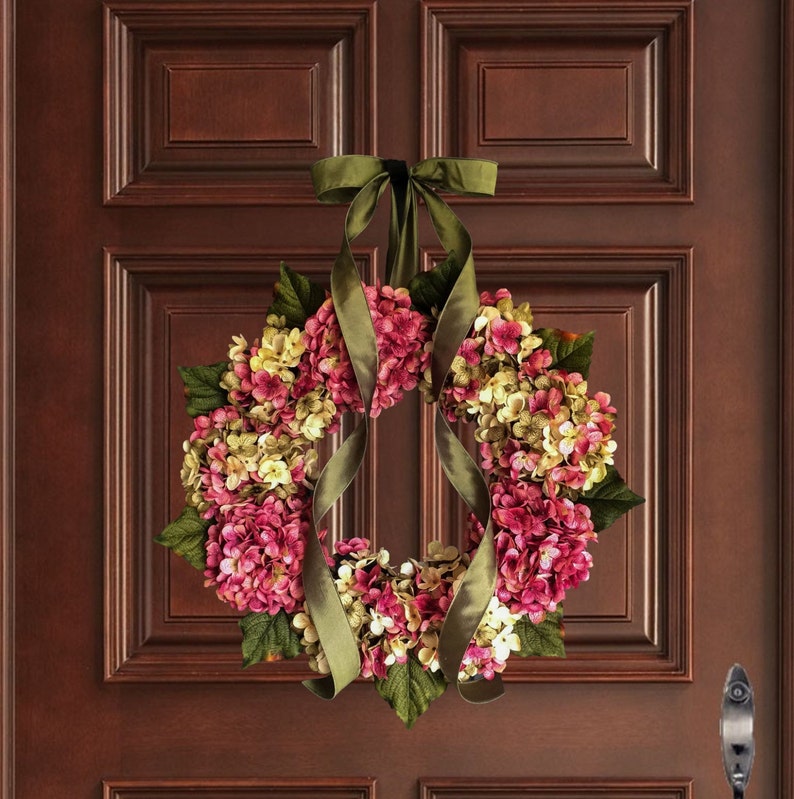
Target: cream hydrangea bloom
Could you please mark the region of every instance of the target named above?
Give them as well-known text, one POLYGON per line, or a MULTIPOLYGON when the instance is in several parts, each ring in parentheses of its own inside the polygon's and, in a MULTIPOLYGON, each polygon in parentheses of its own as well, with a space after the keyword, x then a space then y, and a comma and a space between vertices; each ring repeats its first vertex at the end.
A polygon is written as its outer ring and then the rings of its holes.
POLYGON ((250 358, 250 367, 253 372, 264 370, 271 374, 276 374, 286 383, 294 382, 295 374, 291 369, 297 366, 305 349, 301 341, 302 331, 298 328, 293 328, 289 331, 269 326, 263 330, 262 339, 256 354, 250 358))
POLYGON ((514 633, 512 625, 506 625, 492 641, 492 647, 495 659, 499 661, 505 661, 509 658, 511 651, 520 651, 521 647, 521 643, 518 635, 514 633))
POLYGON ((505 423, 516 421, 521 413, 526 408, 526 395, 521 392, 514 392, 507 396, 505 403, 497 412, 496 416, 500 422, 505 423))
POLYGON ((291 474, 283 460, 274 460, 264 459, 259 463, 258 472, 263 484, 268 490, 272 490, 281 485, 286 485, 292 482, 291 474))

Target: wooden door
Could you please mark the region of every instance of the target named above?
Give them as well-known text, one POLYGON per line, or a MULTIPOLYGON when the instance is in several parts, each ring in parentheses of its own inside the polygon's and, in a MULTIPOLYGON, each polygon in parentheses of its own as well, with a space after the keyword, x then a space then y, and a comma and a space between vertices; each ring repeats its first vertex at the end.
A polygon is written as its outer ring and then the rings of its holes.
MULTIPOLYGON (((15 487, 14 536, 5 535, 3 584, 15 614, 4 616, 4 789, 9 797, 364 799, 579 799, 594 793, 612 799, 703 799, 726 795, 718 735, 722 683, 734 660, 746 666, 756 689, 756 758, 750 796, 794 798, 792 756, 791 559, 787 458, 794 453, 784 400, 790 404, 789 344, 779 344, 792 289, 779 319, 779 171, 779 44, 782 3, 772 0, 233 0, 9 0, 4 3, 4 65, 15 47, 16 73, 3 82, 4 119, 15 121, 14 192, 6 181, 4 210, 15 204, 16 295, 3 306, 15 321, 15 411, 6 403, 4 486, 15 487), (449 690, 409 732, 366 681, 351 685, 330 704, 304 690, 305 661, 266 663, 241 671, 237 618, 203 588, 197 573, 151 541, 183 505, 178 470, 188 425, 175 366, 220 360, 233 333, 256 337, 280 260, 322 281, 339 246, 345 208, 321 207, 313 197, 307 168, 316 158, 356 152, 415 161, 435 154, 491 158, 501 163, 494 200, 449 200, 473 234, 480 287, 510 287, 546 326, 598 331, 591 383, 611 394, 620 412, 618 467, 647 503, 600 537, 591 579, 566 601, 568 659, 510 660, 505 698, 486 706, 467 706, 449 690)), ((415 393, 377 420, 366 467, 330 522, 336 535, 367 534, 399 563, 436 536, 458 543, 463 533, 462 511, 434 463, 427 414, 415 393)), ((371 281, 384 266, 386 212, 354 246, 364 276, 371 281)), ((421 256, 429 266, 441 253, 425 221, 421 256)))

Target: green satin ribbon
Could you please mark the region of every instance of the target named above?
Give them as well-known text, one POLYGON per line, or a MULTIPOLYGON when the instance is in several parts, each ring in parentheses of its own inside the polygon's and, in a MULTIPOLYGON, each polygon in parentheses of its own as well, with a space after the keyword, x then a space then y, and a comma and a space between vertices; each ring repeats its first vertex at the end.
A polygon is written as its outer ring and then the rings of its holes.
MULTIPOLYGON (((392 198, 386 276, 391 286, 406 286, 418 270, 417 198, 423 198, 442 246, 462 262, 462 270, 438 319, 431 372, 434 396, 437 400, 461 341, 466 337, 479 306, 470 237, 464 225, 434 190, 439 189, 470 196, 492 196, 495 187, 496 163, 476 159, 430 158, 408 169, 403 162, 367 156, 339 156, 318 161, 311 169, 317 199, 326 203, 350 203, 341 250, 331 272, 331 289, 337 315, 364 402, 364 419, 329 461, 317 481, 314 497, 314 527, 352 481, 361 465, 367 444, 369 412, 376 382, 378 362, 376 338, 350 243, 368 224, 387 185, 392 182, 392 198)), ((460 695, 469 702, 488 702, 503 694, 501 679, 460 683, 458 678, 461 662, 494 592, 496 577, 496 561, 490 515, 490 496, 486 480, 437 407, 435 427, 436 445, 443 469, 458 492, 486 529, 483 539, 449 609, 439 638, 438 659, 446 679, 457 684, 460 695)), ((308 606, 330 666, 330 676, 303 683, 321 697, 332 698, 359 674, 359 653, 316 534, 310 535, 304 563, 304 585, 308 606)))
POLYGON ((352 200, 346 216, 342 246, 331 270, 331 289, 335 311, 354 370, 364 406, 363 419, 329 460, 317 480, 313 500, 313 524, 308 536, 303 570, 306 601, 329 665, 330 676, 304 681, 305 686, 322 698, 332 699, 347 685, 357 677, 360 671, 360 657, 356 639, 351 629, 317 535, 318 523, 353 480, 364 458, 368 439, 369 416, 377 378, 378 358, 377 342, 368 306, 350 244, 364 229, 372 218, 379 198, 386 184, 376 175, 366 180, 352 200))

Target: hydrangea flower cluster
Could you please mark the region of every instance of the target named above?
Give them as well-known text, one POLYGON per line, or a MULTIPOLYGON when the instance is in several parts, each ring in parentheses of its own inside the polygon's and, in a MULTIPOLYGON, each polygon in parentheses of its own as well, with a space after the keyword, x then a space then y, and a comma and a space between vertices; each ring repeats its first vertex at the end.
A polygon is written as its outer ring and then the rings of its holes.
MULTIPOLYGON (((503 476, 491 483, 492 513, 498 567, 495 597, 518 617, 528 614, 531 621, 536 624, 544 620, 547 612, 554 612, 565 597, 567 590, 588 579, 592 558, 586 547, 596 539, 588 507, 566 498, 547 497, 539 484, 503 476)), ((483 535, 483 526, 470 514, 469 549, 475 551, 483 535)))
POLYGON ((281 608, 291 615, 304 602, 302 563, 309 524, 306 513, 309 503, 305 497, 294 495, 284 500, 271 493, 262 502, 223 506, 210 528, 206 548, 207 584, 215 587, 219 597, 239 610, 276 614, 281 608))
MULTIPOLYGON (((195 418, 193 432, 184 445, 185 454, 181 476, 188 503, 212 523, 208 531, 206 577, 220 598, 240 610, 275 613, 281 608, 291 614, 303 603, 302 562, 311 511, 311 492, 318 472, 315 442, 338 429, 342 412, 363 410, 360 394, 330 296, 306 322, 304 330, 286 327, 283 318, 270 314, 261 337, 250 346, 242 336, 235 337, 229 351, 229 369, 222 375, 221 386, 228 393, 228 404, 195 418)), ((375 416, 401 399, 403 391, 414 388, 430 357, 424 348, 431 334, 427 318, 412 309, 408 291, 384 286, 366 286, 365 291, 376 333, 380 365, 371 415, 375 416)))
MULTIPOLYGON (((425 669, 435 672, 439 670, 437 651, 440 631, 457 587, 467 571, 470 559, 453 546, 443 547, 438 541, 430 543, 425 561, 408 560, 398 568, 390 566, 388 550, 371 551, 368 539, 355 538, 338 541, 332 567, 338 592, 361 650, 362 676, 386 679, 388 667, 396 663, 405 663, 410 655, 415 656, 425 669)), ((520 650, 520 642, 512 627, 521 614, 513 614, 495 595, 465 655, 459 678, 463 681, 479 675, 489 678, 502 671, 511 652, 520 650)), ((328 673, 328 665, 308 608, 296 615, 293 623, 302 633, 301 642, 309 656, 312 668, 322 673, 328 673)))
MULTIPOLYGON (((476 421, 475 439, 479 442, 483 468, 495 475, 541 482, 545 493, 553 498, 558 492, 573 498, 604 479, 617 444, 611 438, 615 413, 608 394, 598 393, 590 398, 586 381, 579 373, 550 368, 552 357, 542 338, 532 332, 532 314, 527 302, 515 307, 509 291, 501 289, 494 294, 481 293, 481 305, 469 336, 462 342, 440 399, 441 405, 451 422, 459 418, 476 421)), ((426 372, 420 388, 429 396, 429 376, 426 372)))
MULTIPOLYGON (((420 313, 411 309, 411 299, 407 289, 375 286, 363 286, 377 340, 379 365, 370 416, 375 417, 401 400, 404 392, 415 389, 420 375, 429 367, 430 354, 424 349, 432 333, 428 319, 420 313)), ((350 360, 333 307, 333 301, 329 296, 314 316, 307 320, 305 333, 302 338, 308 357, 300 363, 302 389, 309 388, 326 392, 338 410, 363 413, 363 404, 350 360)))
MULTIPOLYGON (((567 591, 588 578, 592 559, 586 547, 597 538, 587 496, 613 472, 615 410, 607 393, 590 394, 583 374, 563 367, 562 345, 577 339, 559 331, 535 331, 529 304, 516 305, 506 288, 482 293, 478 314, 451 367, 438 403, 449 420, 474 421, 482 468, 489 474, 497 564, 496 591, 465 655, 458 679, 494 678, 514 651, 525 653, 521 633, 528 624, 540 625, 562 603, 567 591)), ((197 416, 185 452, 181 476, 188 504, 208 526, 203 542, 205 583, 236 610, 286 616, 314 670, 328 673, 328 663, 306 602, 302 577, 303 559, 311 523, 313 486, 318 475, 317 441, 338 430, 343 412, 363 413, 363 403, 331 297, 321 295, 301 327, 287 325, 284 316, 269 314, 261 336, 250 345, 242 336, 234 337, 219 376, 222 404, 197 416)), ((343 538, 326 557, 343 606, 360 649, 362 676, 385 680, 391 667, 414 659, 424 673, 437 675, 439 634, 456 591, 483 537, 483 526, 471 515, 464 553, 433 541, 424 561, 410 559, 398 567, 391 566, 387 550, 373 550, 367 538, 343 538)), ((414 309, 409 291, 377 285, 363 287, 377 338, 379 365, 371 415, 376 417, 418 384, 430 402, 430 357, 435 317, 414 309)))

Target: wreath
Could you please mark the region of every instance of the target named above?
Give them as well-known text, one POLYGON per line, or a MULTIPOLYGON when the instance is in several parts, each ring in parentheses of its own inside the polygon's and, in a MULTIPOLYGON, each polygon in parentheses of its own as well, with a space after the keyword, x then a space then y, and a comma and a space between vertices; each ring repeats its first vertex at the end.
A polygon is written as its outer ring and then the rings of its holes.
POLYGON ((194 428, 185 444, 181 479, 186 491, 186 508, 156 539, 199 569, 220 599, 241 612, 243 666, 307 653, 310 667, 322 676, 305 684, 328 699, 356 677, 369 678, 409 728, 452 681, 468 702, 490 701, 502 692, 499 676, 511 656, 564 656, 562 604, 567 592, 588 578, 593 559, 587 549, 601 531, 642 500, 627 487, 613 465, 615 410, 607 393, 591 392, 587 381, 594 337, 534 326, 529 303, 516 304, 508 290, 475 293, 469 235, 435 191, 439 187, 477 195, 492 193, 495 164, 467 159, 431 159, 408 170, 403 163, 359 156, 326 159, 312 168, 319 199, 351 202, 341 252, 331 273, 331 292, 283 265, 261 336, 251 343, 235 335, 224 361, 180 370, 194 428), (422 558, 393 565, 386 549, 374 550, 364 531, 326 547, 318 522, 354 477, 366 448, 367 418, 376 417, 416 387, 437 407, 436 440, 443 468, 471 508, 463 552, 436 540, 422 558), (366 226, 387 183, 392 185, 392 222, 385 284, 362 285, 352 258, 349 242, 366 226), (416 196, 422 196, 449 256, 434 269, 416 274, 416 196), (363 419, 322 470, 318 467, 317 441, 339 430, 345 412, 363 419), (480 464, 474 463, 449 426, 460 419, 474 424, 480 464))

